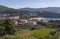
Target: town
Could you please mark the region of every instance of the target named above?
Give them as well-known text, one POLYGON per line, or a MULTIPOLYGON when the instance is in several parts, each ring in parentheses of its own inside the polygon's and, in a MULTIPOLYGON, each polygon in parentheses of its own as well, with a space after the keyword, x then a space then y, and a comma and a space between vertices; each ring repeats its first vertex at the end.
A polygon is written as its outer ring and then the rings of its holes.
MULTIPOLYGON (((47 26, 49 22, 50 21, 51 21, 55 24, 60 24, 60 20, 55 19, 57 20, 53 19, 55 20, 51 19, 49 19, 49 20, 45 18, 41 17, 30 18, 26 19, 21 19, 20 16, 9 16, 6 14, 2 16, 0 16, 0 22, 4 21, 6 19, 11 19, 16 26, 18 25, 31 26, 47 26)), ((54 25, 54 27, 55 27, 55 26, 54 25)))
POLYGON ((60 39, 60 0, 0 0, 0 39, 60 39))

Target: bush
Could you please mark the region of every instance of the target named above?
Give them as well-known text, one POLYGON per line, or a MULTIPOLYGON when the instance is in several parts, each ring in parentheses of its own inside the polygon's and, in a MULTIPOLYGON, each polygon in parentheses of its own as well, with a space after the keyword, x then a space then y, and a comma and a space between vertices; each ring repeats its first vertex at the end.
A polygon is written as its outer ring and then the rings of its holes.
POLYGON ((2 26, 0 26, 0 36, 6 35, 5 34, 5 30, 4 32, 5 28, 2 26))
POLYGON ((8 19, 7 19, 3 22, 3 26, 5 27, 5 34, 15 34, 15 30, 16 31, 12 20, 8 19))
POLYGON ((58 39, 58 34, 56 33, 53 35, 52 35, 49 33, 53 30, 51 29, 41 29, 36 31, 31 35, 37 38, 38 39, 58 39))
POLYGON ((53 29, 45 29, 47 28, 38 30, 31 31, 27 31, 27 30, 22 33, 20 33, 20 32, 14 35, 6 35, 1 38, 0 39, 58 39, 58 38, 57 34, 58 35, 57 33, 53 35, 49 34, 52 32, 50 31, 55 32, 51 30, 53 29), (25 32, 25 33, 24 34, 24 32, 25 32), (30 32, 30 33, 29 34, 29 32, 30 32))
POLYGON ((19 35, 21 34, 14 36, 16 35, 6 35, 0 39, 37 39, 33 37, 28 35, 19 35))
POLYGON ((13 20, 7 19, 5 21, 0 24, 0 36, 3 36, 7 34, 12 35, 16 33, 16 30, 14 25, 12 21, 13 20))

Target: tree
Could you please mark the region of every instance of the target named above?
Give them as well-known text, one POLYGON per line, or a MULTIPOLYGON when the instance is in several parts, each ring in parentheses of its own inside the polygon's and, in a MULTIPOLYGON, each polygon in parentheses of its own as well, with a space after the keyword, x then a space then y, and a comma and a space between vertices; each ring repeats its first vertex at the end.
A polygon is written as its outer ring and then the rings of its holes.
POLYGON ((54 23, 54 20, 50 20, 49 23, 54 23))
POLYGON ((5 34, 5 30, 4 32, 5 28, 2 26, 0 26, 0 36, 6 35, 5 34))
POLYGON ((3 22, 3 26, 5 27, 5 34, 15 34, 16 31, 13 23, 12 20, 8 19, 7 19, 3 22))

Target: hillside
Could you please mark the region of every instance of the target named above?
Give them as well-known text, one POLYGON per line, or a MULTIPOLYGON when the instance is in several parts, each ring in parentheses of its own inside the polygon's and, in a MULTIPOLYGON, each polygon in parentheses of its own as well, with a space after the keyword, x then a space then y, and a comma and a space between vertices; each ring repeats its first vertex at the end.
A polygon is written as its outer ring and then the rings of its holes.
POLYGON ((19 10, 23 10, 34 11, 42 11, 40 12, 45 11, 51 12, 60 13, 60 7, 48 7, 44 8, 22 8, 19 10))
POLYGON ((4 6, 0 5, 0 13, 6 13, 10 12, 8 13, 12 12, 16 12, 18 10, 16 9, 11 8, 4 6))
POLYGON ((14 15, 18 15, 23 18, 27 18, 34 17, 46 17, 53 18, 51 17, 56 18, 60 18, 60 8, 58 7, 54 7, 42 8, 25 8, 17 9, 11 8, 4 6, 0 5, 0 14, 2 16, 1 14, 8 14, 6 15, 11 14, 13 16, 14 15))

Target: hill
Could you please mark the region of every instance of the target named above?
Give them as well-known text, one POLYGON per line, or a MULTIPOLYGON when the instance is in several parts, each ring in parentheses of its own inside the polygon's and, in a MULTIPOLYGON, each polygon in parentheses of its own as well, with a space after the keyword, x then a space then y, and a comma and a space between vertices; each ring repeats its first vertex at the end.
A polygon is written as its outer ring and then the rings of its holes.
POLYGON ((10 16, 13 15, 11 16, 15 15, 19 15, 19 16, 24 18, 35 17, 44 17, 53 18, 51 17, 56 18, 60 18, 60 8, 58 7, 54 7, 42 8, 25 8, 17 9, 11 8, 4 6, 0 5, 0 14, 2 16, 1 14, 8 14, 6 15, 10 14, 10 16))
POLYGON ((34 11, 42 11, 40 12, 45 11, 51 12, 60 13, 60 7, 48 7, 44 8, 22 8, 19 10, 23 10, 34 11))

